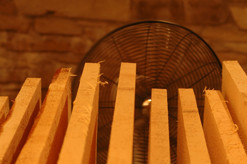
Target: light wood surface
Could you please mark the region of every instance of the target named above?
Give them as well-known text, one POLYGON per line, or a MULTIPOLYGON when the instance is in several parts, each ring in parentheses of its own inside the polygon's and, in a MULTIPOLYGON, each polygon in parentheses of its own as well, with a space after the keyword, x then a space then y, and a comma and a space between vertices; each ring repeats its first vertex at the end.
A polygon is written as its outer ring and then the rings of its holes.
POLYGON ((178 120, 177 143, 177 164, 207 164, 211 163, 205 139, 204 134, 199 115, 195 97, 193 90, 194 89, 179 89, 178 92, 179 92, 178 101, 178 120))
POLYGON ((237 128, 233 122, 226 105, 223 97, 220 91, 211 90, 207 90, 205 96, 204 117, 203 126, 206 140, 208 148, 212 163, 217 164, 224 164, 228 163, 235 164, 247 164, 247 157, 243 146, 237 132, 237 128))
POLYGON ((135 97, 136 74, 136 64, 130 63, 121 63, 121 67, 120 71, 119 80, 116 99, 113 119, 111 132, 109 149, 107 163, 110 164, 132 164, 133 142, 134 120, 135 97))
POLYGON ((7 117, 7 116, 9 112, 9 100, 7 96, 0 96, 0 125, 4 122, 7 117))
POLYGON ((12 107, 5 121, 0 128, 0 164, 10 163, 14 163, 26 140, 33 124, 34 123, 34 119, 38 112, 39 112, 41 100, 41 79, 37 78, 27 78, 24 83, 19 93, 16 98, 12 107))
POLYGON ((50 85, 45 99, 42 105, 41 110, 36 119, 35 124, 30 135, 19 156, 16 163, 30 164, 34 164, 56 163, 58 156, 63 140, 67 126, 68 120, 68 114, 71 109, 69 109, 70 106, 68 102, 70 96, 70 68, 64 68, 60 69, 56 72, 50 85))
POLYGON ((80 83, 74 104, 72 113, 61 151, 58 163, 61 164, 66 164, 70 163, 77 164, 81 164, 96 163, 96 154, 97 126, 98 105, 99 93, 99 82, 100 68, 100 64, 86 63, 82 74, 80 79, 80 83), (90 157, 94 158, 90 160, 90 157))
POLYGON ((167 90, 163 89, 152 89, 152 93, 151 100, 152 100, 151 105, 150 115, 149 134, 148 157, 148 163, 151 164, 169 164, 170 162, 170 153, 169 132, 168 113, 167 94, 167 90))
POLYGON ((239 129, 239 134, 242 141, 245 147, 246 153, 247 151, 247 100, 247 77, 245 73, 237 61, 224 61, 223 63, 222 76, 222 93, 225 98, 228 102, 227 105, 229 105, 229 110, 232 116, 233 120, 237 125, 239 129))

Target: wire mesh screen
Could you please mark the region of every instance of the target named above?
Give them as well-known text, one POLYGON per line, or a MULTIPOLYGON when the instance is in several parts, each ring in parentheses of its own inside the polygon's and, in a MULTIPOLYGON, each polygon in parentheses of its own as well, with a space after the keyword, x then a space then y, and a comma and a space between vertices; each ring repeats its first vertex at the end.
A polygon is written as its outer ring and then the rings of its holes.
MULTIPOLYGON (((99 164, 106 164, 113 112, 114 108, 121 62, 132 62, 137 64, 135 114, 133 158, 133 163, 147 163, 149 123, 148 112, 144 111, 142 104, 146 100, 151 97, 151 88, 166 88, 168 92, 169 122, 171 159, 172 163, 176 163, 177 114, 177 102, 178 88, 193 88, 197 99, 199 111, 202 116, 204 102, 203 91, 205 87, 213 89, 220 89, 221 85, 221 64, 213 51, 199 36, 188 29, 181 26, 170 23, 158 21, 146 21, 131 24, 121 27, 110 33, 95 44, 82 61, 77 74, 81 74, 85 62, 98 62, 102 61, 101 66, 101 73, 102 71, 101 81, 106 81, 110 84, 100 87, 99 113, 98 128, 98 152, 97 159, 99 164)), ((79 77, 75 81, 75 90, 78 85, 79 77)))

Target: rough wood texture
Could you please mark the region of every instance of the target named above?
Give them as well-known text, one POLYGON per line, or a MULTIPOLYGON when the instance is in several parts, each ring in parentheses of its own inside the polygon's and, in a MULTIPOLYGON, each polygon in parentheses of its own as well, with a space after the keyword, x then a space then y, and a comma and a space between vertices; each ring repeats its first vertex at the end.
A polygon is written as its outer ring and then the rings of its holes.
POLYGON ((121 63, 120 73, 118 87, 114 113, 111 132, 110 141, 107 164, 131 164, 132 162, 133 142, 134 120, 135 97, 136 74, 136 64, 130 63, 121 63))
POLYGON ((168 113, 167 95, 167 91, 164 89, 152 89, 152 95, 151 99, 152 99, 150 114, 149 136, 148 157, 148 163, 151 164, 169 164, 170 162, 170 151, 169 134, 168 113))
POLYGON ((91 152, 96 153, 96 143, 94 146, 93 143, 97 140, 95 131, 95 127, 97 127, 98 104, 99 94, 99 82, 100 68, 100 64, 86 63, 81 77, 80 79, 80 83, 77 94, 74 104, 73 110, 68 127, 64 140, 64 141, 59 158, 58 164, 66 164, 70 163, 77 164, 81 164, 96 163, 96 157, 91 162, 90 160, 90 156, 97 157, 93 154, 90 154, 91 152))
POLYGON ((17 157, 27 138, 32 126, 34 122, 34 118, 37 114, 40 108, 41 98, 41 79, 35 78, 27 78, 22 87, 19 93, 16 98, 11 110, 7 118, 4 123, 0 127, 0 163, 14 163, 17 157))
POLYGON ((5 118, 6 119, 9 112, 9 100, 7 96, 0 96, 0 124, 4 122, 5 118))
POLYGON ((239 134, 242 141, 244 145, 246 151, 247 145, 247 77, 245 73, 237 61, 225 61, 224 63, 223 61, 222 78, 222 93, 226 100, 228 100, 229 110, 232 116, 233 120, 237 125, 239 129, 239 134))
POLYGON ((193 90, 194 89, 179 89, 178 104, 178 118, 177 151, 177 163, 180 164, 207 164, 211 163, 203 131, 199 115, 195 97, 193 90))
POLYGON ((235 125, 232 120, 227 107, 224 101, 224 99, 220 91, 211 90, 207 90, 205 98, 204 115, 203 127, 208 148, 212 163, 219 164, 224 164, 228 163, 235 164, 247 164, 247 157, 245 151, 238 134, 237 129, 235 125))
POLYGON ((32 164, 34 163, 38 164, 38 163, 42 164, 49 163, 56 163, 58 156, 63 140, 67 126, 68 120, 68 114, 70 110, 69 100, 70 94, 70 69, 65 69, 65 68, 57 71, 54 76, 51 84, 50 84, 48 92, 44 101, 41 108, 41 111, 35 121, 35 123, 31 133, 18 158, 16 163, 32 164))

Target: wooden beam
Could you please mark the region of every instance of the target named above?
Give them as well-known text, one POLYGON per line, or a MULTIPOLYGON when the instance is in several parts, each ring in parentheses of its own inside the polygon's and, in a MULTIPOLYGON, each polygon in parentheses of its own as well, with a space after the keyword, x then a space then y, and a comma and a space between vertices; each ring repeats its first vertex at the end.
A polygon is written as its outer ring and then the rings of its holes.
POLYGON ((199 114, 193 89, 179 89, 178 92, 179 92, 178 101, 178 129, 177 134, 177 163, 180 164, 207 164, 211 163, 205 139, 204 134, 201 123, 199 114))
POLYGON ((70 163, 77 164, 83 163, 84 164, 92 163, 96 163, 96 151, 97 129, 98 102, 99 96, 99 82, 100 68, 100 64, 90 63, 86 63, 82 74, 80 79, 80 83, 77 94, 76 98, 73 104, 74 104, 73 110, 68 127, 64 140, 64 141, 59 158, 58 164, 66 164, 70 163), (94 156, 94 160, 90 161, 90 156, 94 156), (89 153, 93 152, 93 154, 89 153))
POLYGON ((151 100, 152 100, 151 104, 150 117, 149 132, 149 136, 148 157, 148 163, 151 164, 169 164, 170 162, 170 153, 169 132, 168 113, 167 94, 167 90, 163 89, 152 89, 152 93, 151 100))
POLYGON ((70 110, 68 102, 70 96, 70 68, 64 68, 60 69, 56 72, 50 85, 45 99, 42 105, 41 110, 35 122, 35 124, 30 135, 19 156, 16 162, 17 163, 29 164, 38 163, 42 164, 49 163, 56 163, 60 150, 67 127, 68 119, 68 114, 70 110))
POLYGON ((133 141, 134 123, 134 119, 135 97, 136 74, 136 64, 132 63, 121 63, 120 73, 118 86, 114 113, 111 132, 109 148, 107 163, 110 164, 132 164, 133 141))
POLYGON ((232 164, 247 164, 247 157, 243 146, 237 132, 237 128, 233 122, 230 115, 227 107, 224 101, 224 99, 220 91, 211 90, 207 90, 206 93, 205 100, 204 113, 204 117, 203 126, 208 148, 212 163, 221 164, 231 163, 232 164))
POLYGON ((9 112, 9 100, 7 96, 0 96, 0 124, 2 124, 6 119, 9 112))
POLYGON ((5 121, 0 128, 0 163, 14 163, 26 140, 33 124, 34 123, 34 119, 38 112, 40 108, 41 98, 41 79, 37 78, 27 78, 24 83, 19 93, 16 98, 14 103, 5 121))
POLYGON ((236 123, 239 129, 239 134, 242 141, 245 147, 247 153, 247 100, 247 77, 244 71, 241 67, 237 61, 224 61, 223 63, 222 76, 222 93, 226 100, 228 100, 227 106, 228 104, 229 106, 228 107, 234 122, 236 123))

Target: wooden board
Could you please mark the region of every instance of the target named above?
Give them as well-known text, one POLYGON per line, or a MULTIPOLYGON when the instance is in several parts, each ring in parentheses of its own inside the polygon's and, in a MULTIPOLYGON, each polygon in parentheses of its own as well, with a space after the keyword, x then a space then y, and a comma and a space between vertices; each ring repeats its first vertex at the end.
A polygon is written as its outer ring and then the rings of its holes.
POLYGON ((9 112, 9 100, 7 96, 0 96, 0 124, 4 122, 7 117, 7 116, 9 112))
POLYGON ((80 79, 80 83, 74 104, 72 113, 61 151, 58 163, 61 164, 66 164, 70 163, 77 164, 81 164, 96 163, 96 144, 97 136, 95 132, 97 132, 97 121, 98 109, 99 87, 100 64, 86 63, 82 74, 80 79), (90 156, 95 157, 90 161, 90 156), (93 152, 93 154, 90 153, 93 152))
POLYGON ((67 126, 68 120, 68 114, 71 109, 69 109, 70 106, 68 102, 70 96, 70 68, 64 68, 57 71, 54 76, 52 82, 49 87, 48 92, 44 101, 42 105, 41 110, 36 119, 35 124, 30 135, 19 156, 16 163, 30 164, 34 164, 56 163, 63 140, 67 126))
POLYGON ((178 120, 177 143, 177 164, 207 164, 211 163, 203 131, 199 115, 195 97, 193 90, 194 89, 179 89, 178 92, 179 92, 178 101, 178 120))
POLYGON ((108 156, 107 163, 110 164, 132 164, 133 142, 134 120, 135 97, 136 74, 136 64, 132 63, 121 63, 118 87, 115 105, 115 107, 112 125, 110 140, 108 156))
POLYGON ((32 126, 34 122, 34 118, 37 114, 40 108, 41 100, 41 79, 35 78, 27 78, 24 83, 19 93, 16 98, 14 103, 5 121, 0 128, 0 163, 14 163, 17 157, 27 138, 32 126))
POLYGON ((222 76, 222 93, 226 100, 228 100, 229 110, 232 116, 233 120, 237 125, 239 129, 239 134, 242 141, 245 147, 247 153, 247 77, 245 73, 237 61, 224 61, 223 63, 222 76))
POLYGON ((151 164, 169 164, 170 162, 170 151, 169 134, 168 113, 167 94, 167 90, 163 89, 152 89, 152 93, 151 100, 152 100, 151 104, 150 117, 149 132, 149 136, 148 157, 148 163, 151 164))
POLYGON ((238 134, 237 129, 235 125, 232 120, 227 107, 225 103, 222 95, 219 91, 211 90, 207 90, 205 98, 204 115, 203 127, 208 148, 212 163, 219 164, 224 164, 228 163, 235 164, 247 164, 247 157, 245 151, 238 134))

